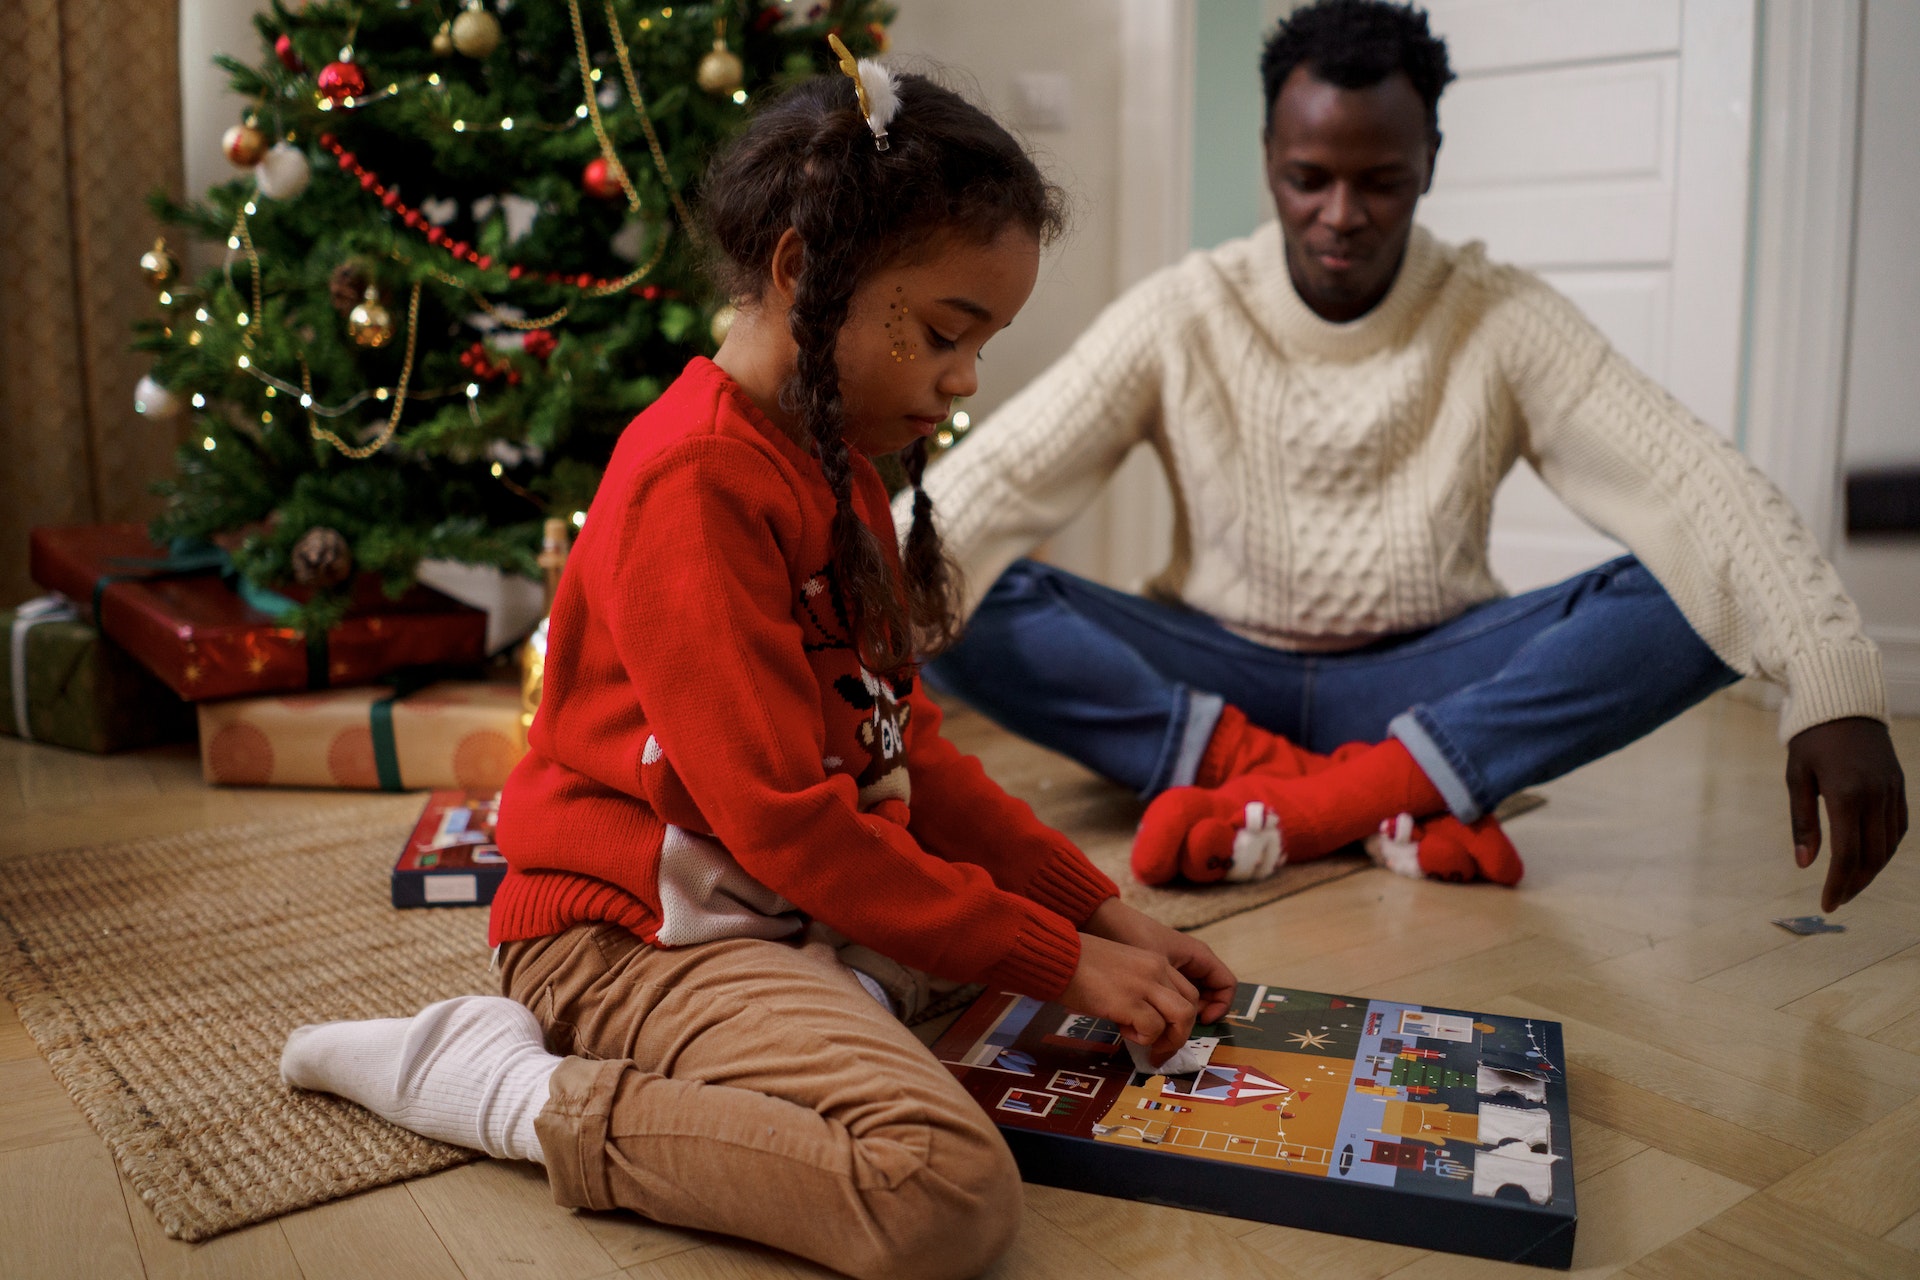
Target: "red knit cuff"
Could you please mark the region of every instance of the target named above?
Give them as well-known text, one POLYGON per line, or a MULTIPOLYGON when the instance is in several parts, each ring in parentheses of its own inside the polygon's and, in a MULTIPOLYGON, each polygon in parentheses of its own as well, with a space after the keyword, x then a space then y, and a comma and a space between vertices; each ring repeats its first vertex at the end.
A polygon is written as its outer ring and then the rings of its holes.
POLYGON ((1063 917, 1077 928, 1083 927, 1100 903, 1119 894, 1118 887, 1075 846, 1063 842, 1055 848, 1052 859, 1035 871, 1025 887, 1024 896, 1063 917))
POLYGON ((981 979, 991 988, 996 986, 1041 1000, 1057 1000, 1065 990, 1078 966, 1080 957, 1080 937, 1073 927, 1055 916, 1050 920, 1039 912, 1025 924, 1006 953, 981 979))

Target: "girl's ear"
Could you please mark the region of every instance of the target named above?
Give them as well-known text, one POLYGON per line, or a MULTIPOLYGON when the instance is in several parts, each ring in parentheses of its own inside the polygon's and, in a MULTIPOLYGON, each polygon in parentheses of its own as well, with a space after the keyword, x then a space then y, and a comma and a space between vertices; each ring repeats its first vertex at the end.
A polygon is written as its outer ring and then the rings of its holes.
POLYGON ((782 233, 774 249, 768 269, 769 287, 783 309, 790 309, 796 296, 798 281, 803 270, 805 246, 796 230, 789 226, 782 233))

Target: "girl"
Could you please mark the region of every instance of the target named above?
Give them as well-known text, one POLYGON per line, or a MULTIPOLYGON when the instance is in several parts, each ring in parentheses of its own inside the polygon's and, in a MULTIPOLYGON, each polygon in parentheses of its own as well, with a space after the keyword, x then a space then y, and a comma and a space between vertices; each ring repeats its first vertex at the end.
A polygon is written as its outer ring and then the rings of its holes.
POLYGON ((739 315, 714 361, 699 358, 623 435, 569 562, 552 612, 544 694, 526 757, 507 784, 498 836, 510 867, 490 916, 506 998, 451 1000, 409 1019, 300 1028, 288 1040, 281 1071, 291 1084, 340 1093, 409 1128, 494 1154, 544 1162, 557 1202, 753 1238, 860 1276, 962 1276, 985 1267, 1012 1239, 1019 1215, 1019 1177, 995 1126, 901 1024, 937 980, 986 983, 1110 1019, 1160 1062, 1202 1021, 1224 1015, 1235 979, 1207 948, 1120 905, 1110 880, 939 735, 939 710, 922 695, 912 660, 952 637, 951 585, 924 495, 916 498, 903 568, 874 456, 900 450, 917 487, 927 439, 974 385, 980 347, 1024 304, 1060 215, 1057 193, 1002 128, 948 90, 863 62, 857 79, 813 79, 764 110, 710 172, 703 194, 709 237, 739 315))

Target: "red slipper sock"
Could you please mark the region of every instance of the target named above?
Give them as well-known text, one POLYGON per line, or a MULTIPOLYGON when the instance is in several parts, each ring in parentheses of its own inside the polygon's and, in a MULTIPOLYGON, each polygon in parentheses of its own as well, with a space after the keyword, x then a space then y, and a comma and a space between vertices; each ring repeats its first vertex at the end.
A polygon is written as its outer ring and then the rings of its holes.
POLYGON ((1200 788, 1215 788, 1234 778, 1256 770, 1286 777, 1303 776, 1324 767, 1326 759, 1304 750, 1283 737, 1254 725, 1237 707, 1226 704, 1197 766, 1193 786, 1200 788))
POLYGON ((1164 883, 1178 875, 1197 881, 1262 879, 1280 865, 1315 859, 1376 832, 1381 822, 1401 813, 1429 814, 1445 808, 1437 791, 1398 739, 1357 750, 1342 748, 1341 759, 1307 776, 1277 776, 1259 771, 1243 774, 1216 788, 1175 788, 1150 803, 1135 838, 1131 863, 1137 877, 1149 884, 1164 883))
POLYGON ((1523 862, 1496 819, 1489 814, 1468 825, 1449 814, 1438 815, 1416 825, 1405 813, 1382 822, 1377 836, 1367 839, 1367 851, 1375 862, 1399 874, 1458 882, 1480 879, 1508 886, 1517 884, 1524 874, 1523 862))

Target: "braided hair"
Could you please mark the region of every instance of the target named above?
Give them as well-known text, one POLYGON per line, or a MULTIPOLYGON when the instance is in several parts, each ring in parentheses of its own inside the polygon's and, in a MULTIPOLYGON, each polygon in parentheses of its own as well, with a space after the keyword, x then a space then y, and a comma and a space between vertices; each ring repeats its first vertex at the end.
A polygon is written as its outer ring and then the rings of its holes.
POLYGON ((703 210, 716 280, 735 299, 760 297, 769 283, 774 248, 790 226, 804 250, 788 325, 799 352, 794 371, 781 392, 781 405, 795 416, 834 497, 831 580, 861 659, 873 671, 894 675, 950 646, 958 631, 956 570, 941 545, 921 479, 927 458, 924 438, 905 449, 901 461, 916 494, 903 560, 904 582, 898 582, 878 537, 855 513, 836 346, 855 291, 872 273, 902 261, 943 235, 987 245, 1008 227, 1019 227, 1046 244, 1063 225, 1063 198, 1014 139, 986 113, 922 75, 895 75, 900 108, 889 128, 890 150, 879 152, 858 108, 851 79, 827 75, 802 81, 761 109, 743 133, 714 161, 703 184, 703 210))

